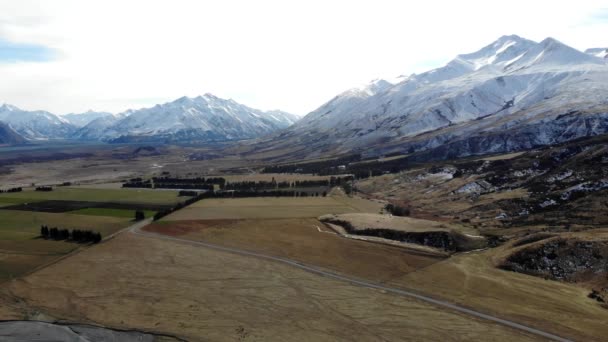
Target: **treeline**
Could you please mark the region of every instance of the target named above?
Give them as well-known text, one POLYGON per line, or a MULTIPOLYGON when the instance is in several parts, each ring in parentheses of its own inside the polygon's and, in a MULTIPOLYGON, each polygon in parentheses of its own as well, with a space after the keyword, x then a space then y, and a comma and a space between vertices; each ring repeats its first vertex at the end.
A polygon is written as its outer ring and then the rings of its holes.
POLYGON ((82 230, 76 229, 72 230, 64 229, 60 229, 56 227, 50 228, 46 225, 42 225, 40 230, 40 234, 44 239, 61 240, 68 240, 80 243, 98 243, 103 239, 100 233, 89 230, 82 230))
POLYGON ((216 183, 221 187, 227 182, 223 177, 212 177, 206 178, 202 177, 194 178, 159 177, 153 177, 152 179, 144 180, 141 178, 134 178, 122 184, 122 188, 154 188, 179 189, 213 190, 216 183))
POLYGON ((133 178, 123 183, 122 186, 124 188, 152 188, 153 186, 152 181, 150 180, 142 180, 144 179, 137 177, 139 178, 133 178))
POLYGON ((21 187, 18 187, 14 188, 10 188, 6 190, 1 190, 0 188, 0 193, 11 193, 22 192, 22 188, 21 187))
POLYGON ((40 186, 35 188, 35 191, 48 192, 53 191, 53 188, 50 186, 40 186))

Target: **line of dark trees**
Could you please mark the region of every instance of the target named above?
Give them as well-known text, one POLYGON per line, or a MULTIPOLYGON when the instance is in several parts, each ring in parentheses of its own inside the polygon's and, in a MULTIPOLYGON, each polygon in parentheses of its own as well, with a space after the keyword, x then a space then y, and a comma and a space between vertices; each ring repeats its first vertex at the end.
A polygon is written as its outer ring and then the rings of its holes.
POLYGON ((48 192, 53 191, 53 188, 50 186, 40 186, 35 188, 35 191, 48 192))
POLYGON ((213 190, 216 183, 222 187, 227 181, 221 177, 212 177, 206 178, 202 177, 192 178, 158 177, 153 177, 152 179, 144 180, 141 178, 134 178, 122 184, 122 187, 127 188, 155 188, 178 189, 213 190))
POLYGON ((122 184, 123 189, 124 188, 153 188, 151 180, 145 180, 145 181, 140 178, 134 178, 122 184))
POLYGON ((21 187, 15 187, 17 188, 12 188, 5 190, 1 190, 0 188, 0 193, 11 193, 22 192, 22 188, 21 187))
POLYGON ((103 239, 100 233, 89 230, 82 230, 76 229, 72 230, 64 229, 60 229, 56 227, 50 228, 46 225, 42 225, 40 230, 40 234, 44 239, 61 240, 70 240, 74 242, 83 243, 98 243, 103 239))

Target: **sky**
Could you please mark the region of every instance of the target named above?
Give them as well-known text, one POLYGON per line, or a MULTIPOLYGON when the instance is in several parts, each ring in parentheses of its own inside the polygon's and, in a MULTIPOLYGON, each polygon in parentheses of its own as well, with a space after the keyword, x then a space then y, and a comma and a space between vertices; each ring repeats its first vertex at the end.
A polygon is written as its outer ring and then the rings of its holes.
POLYGON ((195 1, 115 0, 0 0, 0 103, 9 103, 28 110, 46 110, 59 114, 90 110, 119 112, 132 108, 148 107, 184 96, 196 96, 209 93, 264 110, 279 109, 302 115, 312 111, 341 92, 377 78, 389 78, 421 72, 444 65, 458 54, 473 52, 504 35, 515 34, 537 41, 550 36, 580 50, 592 47, 608 47, 608 0, 546 1, 542 0, 478 1, 426 1, 250 0, 195 1))

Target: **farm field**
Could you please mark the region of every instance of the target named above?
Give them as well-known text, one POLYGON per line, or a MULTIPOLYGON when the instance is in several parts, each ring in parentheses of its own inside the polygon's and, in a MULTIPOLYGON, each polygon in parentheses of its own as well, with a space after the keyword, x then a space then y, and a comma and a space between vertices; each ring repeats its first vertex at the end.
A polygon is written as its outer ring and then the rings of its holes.
POLYGON ((21 192, 0 194, 0 203, 18 201, 15 203, 34 202, 48 200, 60 200, 71 201, 94 202, 134 203, 147 204, 175 204, 184 200, 184 197, 177 197, 177 191, 161 191, 138 189, 103 189, 76 187, 57 187, 53 191, 47 192, 42 192, 25 189, 21 192))
MULTIPOLYGON (((168 221, 191 220, 216 219, 275 218, 315 218, 322 215, 354 212, 358 212, 363 205, 357 201, 352 199, 329 196, 327 197, 305 197, 301 198, 279 197, 234 198, 220 199, 205 199, 168 216, 163 220, 168 221)), ((380 210, 381 205, 373 202, 365 204, 371 209, 380 210)))
POLYGON ((224 246, 259 252, 268 255, 284 257, 361 278, 384 282, 443 260, 443 257, 430 253, 424 253, 393 246, 344 238, 327 229, 324 224, 313 218, 292 218, 288 219, 238 219, 160 222, 147 226, 143 230, 191 240, 207 242, 224 246))
MULTIPOLYGON (((106 190, 62 187, 50 192, 25 191, 16 193, 0 193, 0 281, 14 278, 60 257, 82 246, 76 243, 65 241, 53 241, 40 238, 40 229, 42 225, 70 230, 77 229, 99 232, 104 238, 132 224, 136 209, 172 207, 174 203, 185 199, 177 197, 176 191, 144 192, 129 190, 106 190)), ((149 210, 145 211, 146 217, 152 217, 155 211, 149 210)))
POLYGON ((72 251, 81 245, 64 241, 52 241, 39 238, 41 225, 66 229, 92 230, 101 233, 103 237, 109 235, 131 224, 131 219, 102 216, 89 216, 59 213, 51 213, 5 210, 0 210, 0 281, 13 278, 72 251))
POLYGON ((170 334, 191 341, 235 341, 240 340, 283 341, 287 340, 328 341, 376 340, 397 341, 406 336, 412 340, 455 340, 531 341, 535 339, 518 331, 437 308, 427 304, 334 280, 270 261, 226 253, 186 244, 130 234, 122 234, 113 239, 93 247, 5 286, 7 307, 17 312, 27 311, 30 315, 42 313, 50 317, 72 321, 91 322, 114 328, 133 329, 170 334), (11 296, 18 296, 19 302, 10 301, 11 296))
MULTIPOLYGON (((101 208, 86 208, 68 212, 71 214, 79 215, 98 216, 114 217, 123 218, 134 219, 134 211, 132 210, 123 209, 101 208)), ((142 210, 146 218, 154 216, 155 211, 147 210, 142 210)))

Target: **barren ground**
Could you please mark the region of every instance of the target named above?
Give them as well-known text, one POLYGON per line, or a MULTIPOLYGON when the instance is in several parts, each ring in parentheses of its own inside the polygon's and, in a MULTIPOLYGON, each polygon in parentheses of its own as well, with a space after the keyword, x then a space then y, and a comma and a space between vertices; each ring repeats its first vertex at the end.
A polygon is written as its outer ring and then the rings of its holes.
POLYGON ((127 234, 123 234, 113 240, 92 248, 20 280, 12 282, 6 290, 11 294, 21 297, 29 307, 26 312, 43 311, 57 318, 88 322, 92 321, 114 328, 132 328, 178 335, 191 340, 235 341, 262 341, 309 340, 321 341, 382 340, 386 341, 411 340, 470 340, 523 341, 531 338, 510 329, 438 309, 433 306, 332 280, 276 263, 219 252, 188 245, 127 234))

